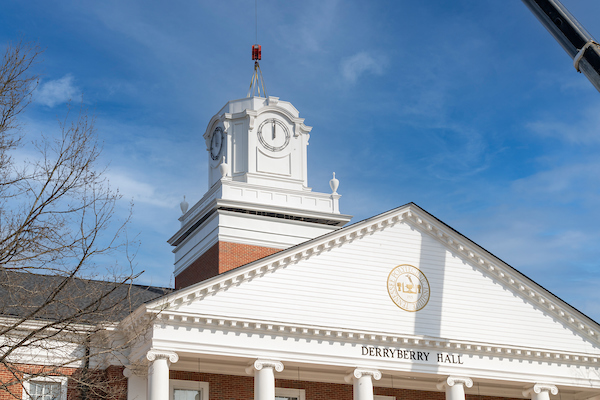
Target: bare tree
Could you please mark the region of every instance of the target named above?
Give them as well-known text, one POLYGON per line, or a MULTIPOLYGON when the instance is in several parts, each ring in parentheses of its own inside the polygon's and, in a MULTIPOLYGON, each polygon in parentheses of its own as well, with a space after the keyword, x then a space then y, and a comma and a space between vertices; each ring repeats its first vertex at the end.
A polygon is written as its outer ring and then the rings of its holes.
MULTIPOLYGON (((32 142, 38 156, 17 162, 13 154, 22 148, 27 135, 19 124, 19 114, 29 105, 38 82, 38 76, 32 71, 42 52, 36 44, 21 42, 7 47, 0 66, 0 398, 3 392, 21 399, 23 390, 33 392, 42 386, 34 384, 62 376, 69 380, 68 390, 81 398, 122 398, 123 376, 113 371, 110 366, 126 362, 125 351, 136 335, 123 336, 114 329, 117 323, 141 303, 164 294, 155 288, 145 288, 131 283, 136 276, 129 264, 120 269, 114 264, 100 272, 96 260, 121 251, 127 252, 130 245, 125 230, 129 221, 115 221, 115 205, 121 196, 109 186, 98 163, 101 149, 96 138, 93 117, 89 117, 83 108, 76 112, 68 110, 65 118, 59 122, 59 135, 42 137, 32 142)), ((44 386, 42 390, 59 390, 51 384, 44 386)))

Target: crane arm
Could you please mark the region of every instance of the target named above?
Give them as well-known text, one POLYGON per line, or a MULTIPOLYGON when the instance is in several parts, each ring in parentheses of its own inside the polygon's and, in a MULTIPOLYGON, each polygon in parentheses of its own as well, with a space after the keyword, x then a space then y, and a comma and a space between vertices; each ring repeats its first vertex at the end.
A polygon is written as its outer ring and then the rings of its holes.
POLYGON ((574 61, 574 65, 578 72, 582 72, 595 87, 600 92, 600 46, 589 33, 561 3, 559 0, 522 0, 525 4, 558 42, 574 61))

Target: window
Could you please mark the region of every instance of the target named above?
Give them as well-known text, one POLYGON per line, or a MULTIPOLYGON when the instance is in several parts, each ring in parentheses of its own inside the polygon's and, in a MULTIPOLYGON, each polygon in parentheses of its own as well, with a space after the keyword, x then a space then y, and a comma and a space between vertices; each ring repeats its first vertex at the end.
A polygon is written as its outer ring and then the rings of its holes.
POLYGON ((67 400, 67 377, 48 376, 46 377, 36 377, 26 380, 23 384, 23 400, 67 400))
POLYGON ((170 400, 209 400, 209 386, 208 382, 204 382, 181 380, 170 380, 170 400))
POLYGON ((275 400, 305 400, 305 389, 281 388, 275 388, 275 400))

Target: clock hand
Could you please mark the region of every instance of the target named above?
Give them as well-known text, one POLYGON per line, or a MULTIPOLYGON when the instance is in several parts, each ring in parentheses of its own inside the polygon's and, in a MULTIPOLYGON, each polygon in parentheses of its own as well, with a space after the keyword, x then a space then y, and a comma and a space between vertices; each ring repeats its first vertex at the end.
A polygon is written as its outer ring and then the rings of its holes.
POLYGON ((272 124, 272 138, 274 141, 276 137, 276 133, 275 122, 273 119, 272 124))

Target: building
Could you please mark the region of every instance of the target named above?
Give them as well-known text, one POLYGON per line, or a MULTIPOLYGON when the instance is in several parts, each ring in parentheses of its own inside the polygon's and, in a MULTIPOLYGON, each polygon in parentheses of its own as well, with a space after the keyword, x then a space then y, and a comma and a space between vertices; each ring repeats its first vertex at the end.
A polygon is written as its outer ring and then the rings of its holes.
POLYGON ((337 179, 331 179, 332 193, 313 193, 307 183, 307 148, 310 130, 293 105, 274 97, 252 97, 228 102, 209 122, 205 134, 209 166, 209 188, 205 196, 190 208, 182 203, 181 227, 168 242, 174 246, 176 291, 148 301, 120 321, 116 328, 133 344, 128 350, 125 370, 128 399, 281 400, 488 400, 492 398, 583 400, 600 399, 600 326, 505 263, 412 203, 345 227, 351 216, 340 213, 337 179), (150 320, 145 335, 132 328, 150 320))
POLYGON ((130 361, 143 364, 141 376, 129 371, 129 398, 163 399, 178 390, 190 390, 204 399, 252 399, 271 399, 275 396, 292 399, 351 399, 359 400, 412 398, 460 400, 468 396, 544 399, 587 399, 600 395, 598 324, 412 203, 340 229, 351 217, 340 213, 336 179, 331 179, 332 194, 314 193, 307 187, 307 148, 310 129, 291 104, 274 97, 264 98, 253 97, 228 102, 210 121, 204 135, 209 155, 209 189, 206 196, 181 216, 181 229, 170 239, 175 255, 176 292, 146 305, 129 318, 146 313, 157 313, 151 337, 131 350, 130 361))

